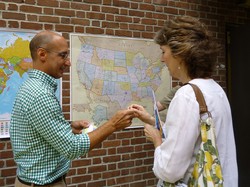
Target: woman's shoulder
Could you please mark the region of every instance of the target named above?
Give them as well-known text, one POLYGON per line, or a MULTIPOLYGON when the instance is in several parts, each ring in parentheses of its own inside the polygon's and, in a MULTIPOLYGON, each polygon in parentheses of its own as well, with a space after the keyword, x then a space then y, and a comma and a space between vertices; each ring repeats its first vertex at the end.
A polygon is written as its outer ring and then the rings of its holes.
MULTIPOLYGON (((211 95, 220 93, 224 92, 221 86, 216 82, 212 79, 194 79, 188 82, 194 84, 199 87, 203 94, 204 95, 211 95)), ((189 84, 185 84, 178 89, 176 93, 176 96, 179 96, 189 98, 195 98, 195 96, 193 88, 189 84)))
POLYGON ((194 79, 189 82, 195 84, 201 89, 201 91, 204 93, 215 93, 224 92, 223 88, 214 80, 212 79, 194 79))

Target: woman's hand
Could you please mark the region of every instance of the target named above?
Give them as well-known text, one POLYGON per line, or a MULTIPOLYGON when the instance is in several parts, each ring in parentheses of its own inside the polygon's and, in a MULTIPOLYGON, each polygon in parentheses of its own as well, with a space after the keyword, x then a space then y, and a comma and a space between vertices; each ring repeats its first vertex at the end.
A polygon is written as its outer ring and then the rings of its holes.
POLYGON ((130 108, 136 109, 135 112, 135 117, 139 118, 139 119, 145 123, 147 123, 151 125, 154 125, 155 121, 155 119, 152 115, 147 112, 143 106, 137 104, 133 104, 129 106, 128 109, 132 109, 130 108))
POLYGON ((149 141, 153 142, 153 143, 155 147, 155 148, 161 145, 162 143, 162 135, 160 131, 153 126, 148 124, 145 124, 144 128, 144 132, 146 137, 149 141))

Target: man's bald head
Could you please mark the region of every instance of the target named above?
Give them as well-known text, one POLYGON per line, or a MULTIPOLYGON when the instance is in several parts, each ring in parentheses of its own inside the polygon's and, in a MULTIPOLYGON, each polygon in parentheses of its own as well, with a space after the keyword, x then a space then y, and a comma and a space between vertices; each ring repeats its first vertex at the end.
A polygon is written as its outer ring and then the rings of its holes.
POLYGON ((29 45, 31 56, 34 62, 35 59, 36 61, 37 55, 36 53, 38 48, 41 47, 48 49, 50 49, 51 45, 52 43, 53 45, 53 39, 57 37, 63 37, 57 33, 50 31, 49 31, 45 30, 47 31, 42 31, 35 35, 31 41, 29 45))

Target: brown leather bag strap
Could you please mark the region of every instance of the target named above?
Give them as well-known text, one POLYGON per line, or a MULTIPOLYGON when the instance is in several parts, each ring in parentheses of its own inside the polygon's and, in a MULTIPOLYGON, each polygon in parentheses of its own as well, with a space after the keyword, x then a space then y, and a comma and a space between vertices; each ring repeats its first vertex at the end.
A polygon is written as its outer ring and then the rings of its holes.
POLYGON ((206 103, 202 93, 198 86, 194 84, 190 83, 186 83, 189 84, 191 86, 192 86, 193 89, 195 93, 197 102, 199 103, 200 110, 200 114, 208 113, 208 111, 206 103))

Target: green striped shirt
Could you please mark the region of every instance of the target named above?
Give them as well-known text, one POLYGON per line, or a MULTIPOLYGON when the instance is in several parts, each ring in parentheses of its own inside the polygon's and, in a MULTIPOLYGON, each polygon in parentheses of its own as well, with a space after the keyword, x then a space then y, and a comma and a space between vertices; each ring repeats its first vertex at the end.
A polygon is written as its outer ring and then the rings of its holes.
POLYGON ((14 158, 17 165, 17 175, 24 181, 41 185, 49 183, 68 172, 70 165, 70 160, 74 159, 86 154, 89 150, 90 145, 90 141, 87 134, 74 135, 68 122, 66 121, 62 112, 60 104, 55 94, 57 86, 56 79, 55 79, 47 74, 38 70, 31 70, 29 73, 29 77, 20 88, 15 100, 11 117, 10 134, 11 141, 14 154, 14 158))

